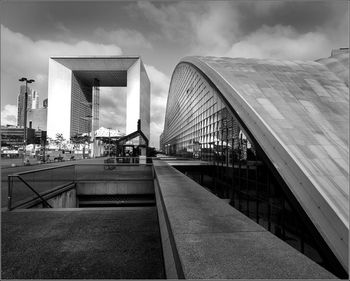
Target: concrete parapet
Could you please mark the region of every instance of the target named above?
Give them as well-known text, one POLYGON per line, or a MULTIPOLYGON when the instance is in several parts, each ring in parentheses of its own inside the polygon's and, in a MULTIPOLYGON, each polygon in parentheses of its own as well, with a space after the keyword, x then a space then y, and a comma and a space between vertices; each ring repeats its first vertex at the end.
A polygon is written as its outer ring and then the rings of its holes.
POLYGON ((333 279, 335 276, 241 213, 163 161, 153 160, 155 176, 155 190, 163 250, 164 261, 167 278, 204 279, 290 279, 333 279))
POLYGON ((154 194, 153 180, 147 180, 144 179, 140 180, 131 180, 109 181, 95 181, 77 182, 77 195, 120 195, 143 194, 154 194))

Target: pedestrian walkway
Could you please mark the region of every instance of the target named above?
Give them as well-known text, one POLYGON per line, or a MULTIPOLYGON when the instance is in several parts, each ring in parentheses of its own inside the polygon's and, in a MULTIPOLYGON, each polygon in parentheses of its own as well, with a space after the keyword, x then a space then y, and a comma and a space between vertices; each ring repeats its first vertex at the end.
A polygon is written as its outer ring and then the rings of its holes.
MULTIPOLYGON (((18 167, 25 166, 24 163, 24 159, 22 158, 1 158, 1 167, 2 169, 7 168, 18 167)), ((61 162, 56 162, 52 159, 48 162, 45 163, 41 161, 37 160, 37 158, 33 157, 29 157, 28 160, 28 166, 45 165, 53 163, 59 163, 61 162)), ((61 161, 64 162, 71 162, 71 161, 66 159, 65 161, 61 161)))

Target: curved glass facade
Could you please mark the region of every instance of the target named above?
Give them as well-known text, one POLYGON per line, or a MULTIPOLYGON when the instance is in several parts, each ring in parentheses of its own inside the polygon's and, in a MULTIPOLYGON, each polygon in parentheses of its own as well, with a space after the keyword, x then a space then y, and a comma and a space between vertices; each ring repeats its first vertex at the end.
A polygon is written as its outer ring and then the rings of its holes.
POLYGON ((221 198, 228 198, 231 205, 307 256, 339 277, 346 277, 347 274, 290 191, 286 184, 273 165, 240 118, 239 114, 229 107, 218 90, 198 69, 187 63, 180 63, 174 71, 169 91, 164 129, 162 136, 162 148, 166 154, 208 161, 214 166, 200 175, 192 172, 192 177, 221 198))
POLYGON ((215 154, 219 152, 218 146, 223 147, 223 139, 230 139, 237 140, 232 147, 238 147, 238 140, 246 137, 240 130, 237 120, 231 117, 215 89, 211 87, 207 81, 192 67, 186 64, 180 64, 174 74, 170 88, 171 94, 168 101, 163 138, 162 142, 164 146, 162 149, 168 154, 212 160, 215 154))

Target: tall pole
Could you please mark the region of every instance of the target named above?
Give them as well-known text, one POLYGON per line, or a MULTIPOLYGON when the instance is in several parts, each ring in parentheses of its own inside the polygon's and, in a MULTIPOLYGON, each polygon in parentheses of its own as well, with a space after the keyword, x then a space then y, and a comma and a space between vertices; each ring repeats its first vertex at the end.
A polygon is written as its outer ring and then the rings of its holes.
POLYGON ((23 117, 24 123, 24 138, 23 145, 24 143, 23 154, 23 161, 24 163, 26 154, 27 136, 27 113, 28 99, 27 84, 28 84, 26 79, 26 85, 24 101, 24 119, 23 117))
POLYGON ((110 158, 110 148, 111 144, 110 133, 110 129, 112 128, 108 128, 109 132, 109 151, 108 155, 110 158))
POLYGON ((46 150, 45 152, 46 148, 46 140, 44 140, 43 143, 44 148, 43 149, 43 162, 46 163, 46 159, 45 157, 46 155, 45 154, 46 150))

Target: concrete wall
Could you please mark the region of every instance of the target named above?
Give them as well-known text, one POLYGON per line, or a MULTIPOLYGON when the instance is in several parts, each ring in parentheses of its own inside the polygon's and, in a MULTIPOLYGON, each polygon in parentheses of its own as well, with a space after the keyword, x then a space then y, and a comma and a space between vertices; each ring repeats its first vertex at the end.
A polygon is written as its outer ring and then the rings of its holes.
MULTIPOLYGON (((77 189, 73 188, 49 199, 47 201, 52 207, 53 208, 76 208, 77 206, 76 194, 76 190, 77 189)), ((40 209, 45 207, 42 205, 44 204, 40 203, 32 207, 29 208, 33 209, 40 209)))
POLYGON ((167 279, 178 279, 183 278, 183 272, 181 267, 179 258, 175 243, 174 242, 174 238, 171 232, 171 228, 169 222, 165 205, 164 204, 162 196, 160 192, 158 181, 155 178, 154 183, 154 187, 156 199, 156 203, 158 215, 159 225, 161 236, 163 255, 164 264, 166 276, 167 279))
POLYGON ((49 63, 48 92, 48 100, 51 102, 48 108, 47 125, 47 131, 48 137, 55 138, 57 133, 62 133, 65 139, 70 139, 71 111, 71 97, 72 75, 72 71, 66 67, 50 58, 49 63))
POLYGON ((150 142, 150 91, 151 85, 147 74, 143 64, 141 63, 140 84, 140 110, 141 128, 142 131, 148 139, 150 142))
POLYGON ((140 114, 140 61, 139 59, 127 70, 127 110, 126 117, 127 115, 126 128, 126 134, 129 134, 137 130, 137 122, 139 118, 140 114))
POLYGON ((77 195, 121 195, 150 194, 154 194, 153 180, 129 180, 125 181, 121 180, 119 181, 110 181, 102 182, 104 181, 92 182, 94 181, 78 182, 77 185, 77 195))
POLYGON ((47 201, 53 208, 73 208, 77 207, 76 193, 76 189, 72 189, 59 195, 47 201))

